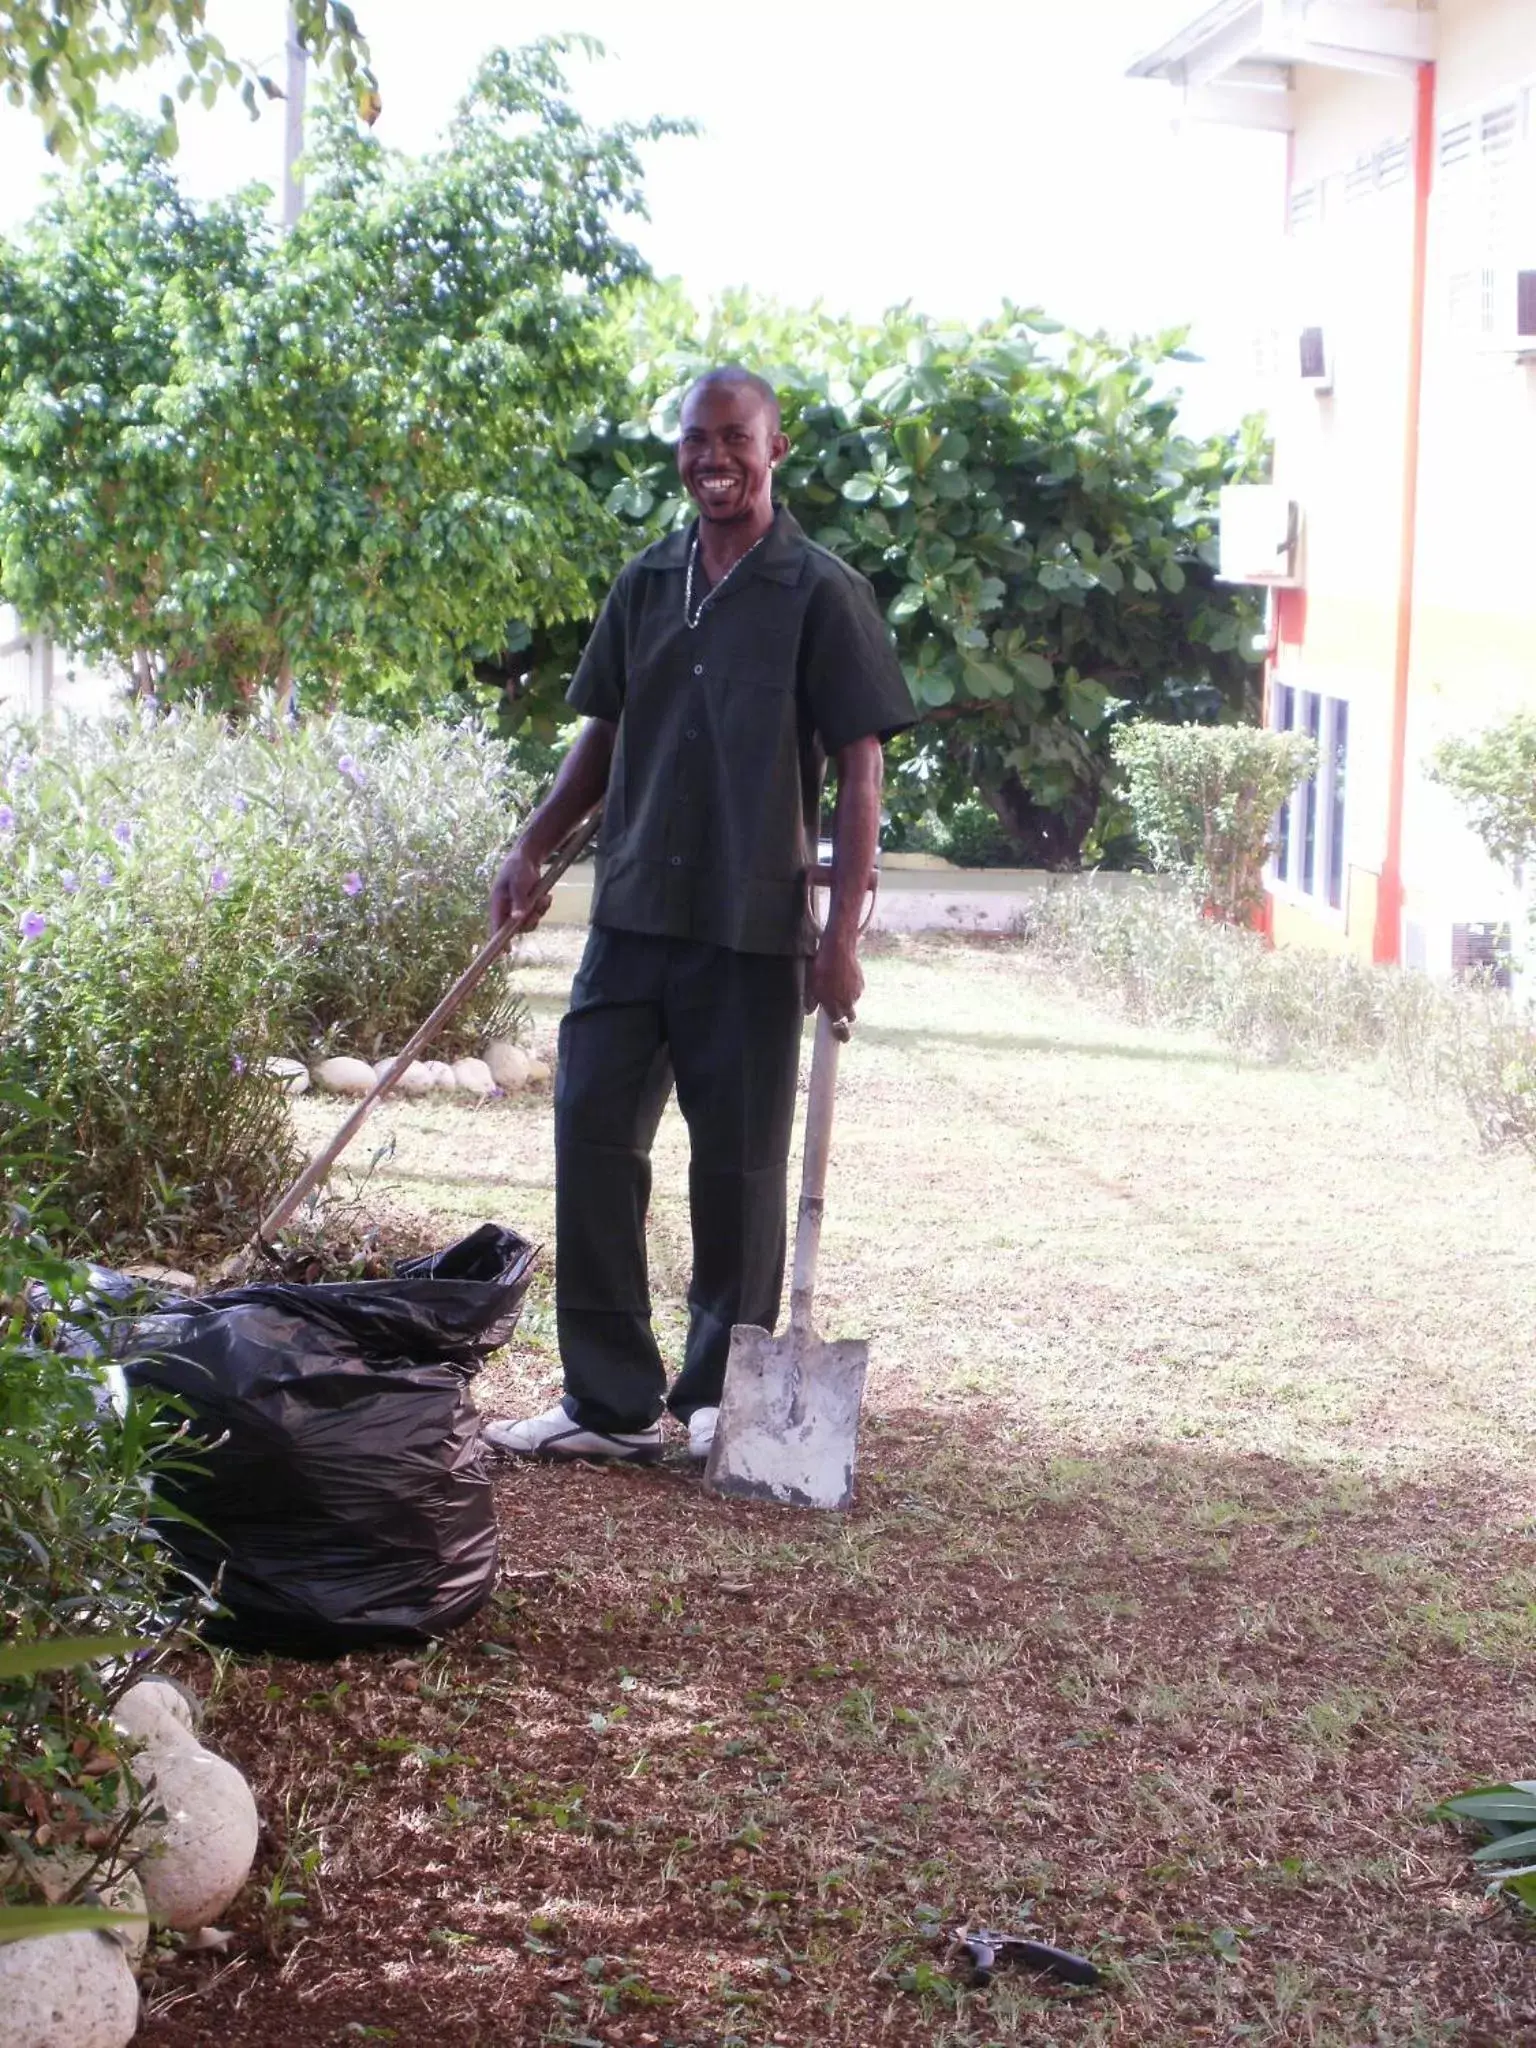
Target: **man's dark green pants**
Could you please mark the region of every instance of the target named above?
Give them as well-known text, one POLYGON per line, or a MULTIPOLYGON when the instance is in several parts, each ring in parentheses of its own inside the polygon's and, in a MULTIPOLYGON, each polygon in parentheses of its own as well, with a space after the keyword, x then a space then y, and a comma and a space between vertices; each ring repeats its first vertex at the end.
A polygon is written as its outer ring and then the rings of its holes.
POLYGON ((610 1431, 641 1429, 668 1407, 681 1419, 719 1401, 733 1324, 773 1328, 779 1314, 786 1246, 786 1179, 801 1038, 805 961, 792 956, 740 953, 700 942, 593 927, 561 1029, 555 1093, 557 1326, 569 1410, 583 1426, 610 1431), (645 1237, 654 1135, 673 1083, 689 1133, 693 1264, 684 1362, 670 1395, 652 1327, 645 1237))

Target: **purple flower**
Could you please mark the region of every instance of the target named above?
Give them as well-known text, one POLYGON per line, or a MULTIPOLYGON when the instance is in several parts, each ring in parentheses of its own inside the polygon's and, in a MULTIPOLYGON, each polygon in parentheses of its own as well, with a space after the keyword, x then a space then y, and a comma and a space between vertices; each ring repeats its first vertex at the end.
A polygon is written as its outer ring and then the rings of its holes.
POLYGON ((121 821, 113 828, 112 836, 118 845, 126 849, 131 848, 133 843, 133 825, 127 821, 121 821))
POLYGON ((212 869, 208 882, 209 892, 214 895, 222 894, 229 888, 231 879, 227 870, 223 866, 217 865, 212 869))
POLYGON ((337 766, 340 774, 352 780, 355 785, 360 788, 364 785, 366 779, 365 772, 353 756, 347 754, 340 757, 337 766))
POLYGON ((238 1076, 243 1075, 246 1070, 246 1062, 242 1055, 234 1054, 232 1061, 233 1072, 238 1076))
POLYGON ((33 759, 27 753, 21 752, 16 755, 10 763, 7 778, 8 785, 12 786, 30 771, 33 759))
POLYGON ((341 886, 345 894, 354 898, 361 893, 364 887, 364 882, 360 873, 354 870, 347 873, 343 879, 341 886))
POLYGON ((60 884, 64 892, 68 895, 76 894, 80 887, 80 881, 76 872, 70 869, 66 869, 60 872, 60 884))
POLYGON ((11 806, 4 804, 0 804, 0 833, 9 832, 15 827, 15 813, 11 806))
POLYGON ((35 940, 43 935, 47 928, 47 919, 42 913, 34 909, 23 913, 19 923, 20 937, 25 941, 35 940))
POLYGON ((115 880, 114 869, 104 860, 98 860, 94 869, 94 878, 99 885, 104 887, 111 886, 115 880))
POLYGON ((237 793, 233 799, 233 807, 238 815, 245 815, 249 808, 248 799, 242 794, 237 793))

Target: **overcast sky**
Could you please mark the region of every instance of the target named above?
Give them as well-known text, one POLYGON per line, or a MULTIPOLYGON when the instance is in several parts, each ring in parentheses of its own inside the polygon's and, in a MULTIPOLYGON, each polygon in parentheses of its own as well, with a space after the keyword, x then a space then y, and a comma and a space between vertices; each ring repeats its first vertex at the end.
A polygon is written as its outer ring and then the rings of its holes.
MULTIPOLYGON (((1253 297, 1279 235, 1284 150, 1280 137, 1176 122, 1165 88, 1124 78, 1129 59, 1199 11, 1203 0, 951 0, 917 8, 885 0, 787 0, 754 9, 654 0, 353 0, 384 96, 379 136, 405 150, 429 146, 486 48, 564 29, 587 30, 608 47, 605 61, 571 60, 574 95, 591 118, 676 114, 700 123, 698 139, 665 141, 647 153, 651 222, 634 232, 654 267, 704 296, 731 285, 867 316, 904 299, 938 315, 977 318, 1009 297, 1079 325, 1145 330, 1191 320, 1210 369, 1192 374, 1200 415, 1229 413, 1250 396, 1246 341, 1257 321, 1253 297)), ((281 108, 255 122, 229 97, 211 114, 185 109, 180 167, 188 188, 205 195, 255 179, 277 186, 282 162, 281 108)), ((14 229, 35 203, 48 162, 30 116, 0 106, 0 229, 14 229)), ((281 74, 283 0, 211 0, 210 20, 232 50, 281 74)))

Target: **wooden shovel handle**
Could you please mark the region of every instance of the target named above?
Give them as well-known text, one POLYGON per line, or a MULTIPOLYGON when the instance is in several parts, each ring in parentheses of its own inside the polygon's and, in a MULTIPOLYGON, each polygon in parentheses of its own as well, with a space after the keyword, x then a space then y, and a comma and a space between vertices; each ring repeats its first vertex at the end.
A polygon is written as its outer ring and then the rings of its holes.
POLYGON ((310 1192, 321 1183, 377 1105, 391 1091, 407 1069, 463 1004, 513 939, 529 928, 552 887, 593 841, 602 815, 599 809, 580 821, 559 845, 543 873, 533 905, 520 917, 507 919, 482 946, 470 964, 404 1046, 388 1072, 362 1098, 323 1151, 304 1170, 261 1221, 257 1235, 268 1242, 287 1221, 310 1192))
POLYGON ((847 1027, 840 1032, 824 1009, 817 1016, 804 1134, 802 1180, 795 1236, 790 1319, 792 1328, 808 1332, 811 1327, 840 1044, 847 1027))

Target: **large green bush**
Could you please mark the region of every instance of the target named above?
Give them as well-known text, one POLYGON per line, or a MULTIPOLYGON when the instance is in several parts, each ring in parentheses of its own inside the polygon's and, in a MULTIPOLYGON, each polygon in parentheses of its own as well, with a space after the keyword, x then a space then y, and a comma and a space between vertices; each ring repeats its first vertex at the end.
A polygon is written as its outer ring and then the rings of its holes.
MULTIPOLYGON (((270 1056, 342 1048, 371 1057, 397 1048, 469 960, 483 933, 488 880, 525 797, 501 745, 472 726, 380 729, 347 717, 241 727, 186 709, 144 711, 58 730, 0 728, 0 1079, 17 1091, 0 1099, 0 1152, 55 1155, 75 1238, 98 1249, 122 1238, 185 1246, 200 1229, 237 1229, 294 1166, 285 1100, 263 1071, 270 1056)), ((505 974, 490 976, 443 1041, 450 1054, 510 1025, 514 1008, 505 974)))
POLYGON ((1226 923, 1247 923, 1263 901, 1263 867, 1270 853, 1273 824, 1278 809, 1316 767, 1316 744, 1306 736, 1247 726, 1165 725, 1142 723, 1120 728, 1113 736, 1112 753, 1126 780, 1130 807, 1139 837, 1157 870, 1187 875, 1212 913, 1226 923))
MULTIPOLYGON (((900 308, 870 327, 732 297, 703 318, 673 290, 642 294, 620 346, 634 368, 571 457, 593 493, 641 539, 691 513, 676 484, 673 441, 686 384, 708 363, 737 359, 770 378, 779 393, 792 449, 779 474, 779 494, 811 535, 872 579, 923 719, 892 751, 891 809, 906 812, 913 786, 944 815, 973 795, 992 808, 1023 865, 1077 866, 1113 777, 1108 737, 1124 718, 1212 719, 1252 712, 1257 680, 1252 597, 1215 582, 1217 493, 1224 483, 1256 472, 1266 458, 1260 428, 1199 442, 1182 433, 1170 374, 1183 353, 1178 332, 1126 341, 1069 333, 1036 309, 1014 308, 968 329, 900 308)), ((517 713, 549 719, 572 658, 574 633, 559 629, 519 633, 505 657, 517 713)))

